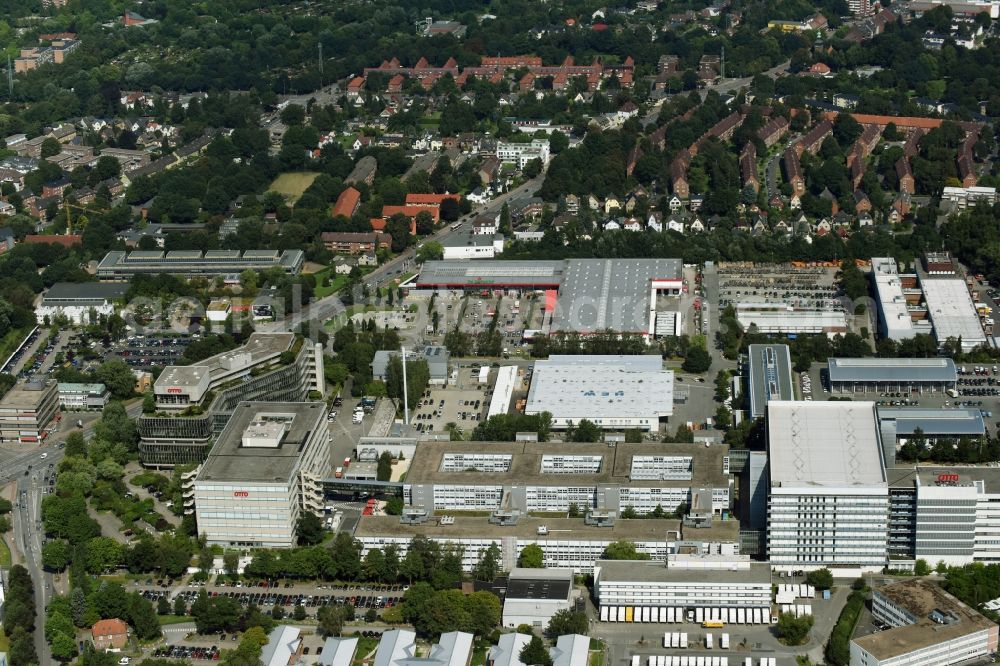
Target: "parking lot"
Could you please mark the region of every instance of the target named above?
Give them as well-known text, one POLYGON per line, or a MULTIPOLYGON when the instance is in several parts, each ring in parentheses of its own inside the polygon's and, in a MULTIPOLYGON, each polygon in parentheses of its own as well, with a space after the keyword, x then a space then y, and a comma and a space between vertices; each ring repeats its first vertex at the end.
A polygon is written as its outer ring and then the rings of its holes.
POLYGON ((787 264, 756 264, 752 262, 721 263, 718 268, 719 288, 719 308, 742 303, 761 303, 786 304, 796 308, 813 309, 841 309, 841 304, 837 298, 838 288, 834 282, 834 277, 838 269, 823 267, 797 267, 787 264))
POLYGON ((469 431, 485 418, 492 392, 490 382, 495 379, 496 370, 491 368, 490 381, 485 384, 480 384, 478 380, 481 366, 477 362, 459 367, 457 382, 447 387, 431 387, 425 393, 420 402, 412 412, 410 420, 417 432, 445 432, 447 423, 454 423, 464 431, 469 431))
POLYGON ((113 343, 109 346, 103 346, 99 341, 91 344, 111 357, 118 357, 131 366, 164 366, 176 363, 182 356, 186 348, 194 339, 190 337, 166 336, 143 336, 139 335, 113 343))

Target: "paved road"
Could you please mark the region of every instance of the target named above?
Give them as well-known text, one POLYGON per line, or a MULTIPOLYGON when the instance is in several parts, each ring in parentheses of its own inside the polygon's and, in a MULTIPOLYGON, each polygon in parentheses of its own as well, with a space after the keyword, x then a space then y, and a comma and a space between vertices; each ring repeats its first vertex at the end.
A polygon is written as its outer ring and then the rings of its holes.
MULTIPOLYGON (((58 582, 52 574, 44 571, 41 565, 41 557, 44 534, 41 524, 41 502, 45 494, 44 474, 50 464, 55 468, 64 456, 64 450, 57 447, 55 440, 63 440, 74 428, 69 428, 52 437, 47 445, 36 447, 14 455, 0 468, 0 486, 14 481, 16 485, 18 506, 14 513, 14 545, 22 553, 24 565, 31 576, 34 584, 37 607, 36 631, 34 636, 36 651, 42 664, 54 663, 43 631, 46 607, 54 592, 63 591, 53 589, 58 583, 64 583, 61 576, 58 582)), ((137 400, 125 409, 132 419, 141 414, 142 402, 137 400)), ((93 436, 94 422, 89 422, 81 431, 87 441, 93 436)))

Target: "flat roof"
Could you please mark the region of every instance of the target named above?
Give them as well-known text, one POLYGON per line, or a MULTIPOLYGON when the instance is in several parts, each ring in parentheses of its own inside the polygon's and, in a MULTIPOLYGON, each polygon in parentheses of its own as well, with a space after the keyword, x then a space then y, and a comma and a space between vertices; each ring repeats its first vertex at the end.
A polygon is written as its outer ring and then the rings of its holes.
POLYGON ((965 282, 959 278, 928 278, 921 281, 928 314, 932 321, 938 343, 943 343, 949 338, 962 339, 963 348, 986 342, 986 338, 977 313, 965 282))
POLYGON ((954 383, 957 379, 957 371, 954 361, 949 358, 832 358, 827 361, 830 382, 897 382, 908 383, 933 382, 954 383))
POLYGON ((789 346, 782 344, 765 345, 755 344, 748 347, 749 364, 748 383, 751 417, 760 417, 765 415, 767 402, 771 400, 794 400, 794 393, 789 346))
POLYGON ((608 581, 634 581, 656 583, 718 583, 771 584, 771 571, 768 563, 758 562, 751 562, 749 569, 714 569, 710 570, 664 566, 664 563, 610 560, 598 560, 595 564, 595 568, 600 567, 600 579, 608 581))
POLYGON ((242 402, 238 406, 212 448, 196 479, 196 483, 223 482, 288 482, 298 466, 303 448, 316 429, 321 427, 326 417, 325 403, 316 402, 242 402), (242 441, 244 433, 258 415, 287 415, 291 417, 279 446, 273 448, 263 447, 244 447, 242 441))
POLYGON ((741 326, 748 327, 754 325, 763 332, 782 331, 812 333, 839 332, 847 328, 845 312, 833 310, 775 309, 756 309, 766 304, 758 303, 739 303, 737 307, 737 318, 741 326))
POLYGON ((625 332, 650 334, 650 309, 656 305, 651 303, 653 281, 681 282, 683 265, 680 259, 568 259, 553 318, 552 330, 561 331, 591 332, 608 329, 625 332))
POLYGON ((515 568, 510 573, 506 589, 505 600, 567 600, 573 584, 574 573, 572 569, 529 569, 515 568))
POLYGON ((894 420, 895 431, 897 435, 911 435, 919 428, 926 436, 980 436, 986 433, 985 423, 980 409, 941 409, 900 407, 896 408, 878 407, 879 421, 894 420))
POLYGON ((525 408, 526 415, 550 411, 554 418, 578 420, 584 419, 645 418, 655 420, 673 413, 674 372, 664 369, 660 356, 578 356, 546 361, 536 361, 525 408))
POLYGON ((896 487, 912 487, 918 478, 922 486, 934 486, 938 484, 940 475, 948 475, 948 485, 963 487, 970 487, 978 483, 982 483, 988 493, 995 493, 1000 492, 1000 467, 909 465, 901 465, 887 470, 887 477, 891 486, 896 487), (952 480, 956 474, 958 478, 957 481, 952 480))
POLYGON ((101 300, 111 300, 124 297, 129 287, 125 284, 90 282, 76 283, 60 282, 52 285, 45 293, 43 297, 43 305, 48 301, 65 301, 80 300, 84 301, 101 300))
POLYGON ((44 381, 29 380, 16 382, 0 399, 0 407, 9 408, 18 408, 23 407, 34 409, 40 405, 50 387, 56 387, 56 382, 50 380, 44 381))
POLYGON ((680 521, 672 519, 637 519, 631 520, 617 519, 610 527, 586 525, 583 518, 545 518, 522 516, 515 525, 492 525, 486 516, 464 516, 459 512, 440 512, 454 519, 454 523, 443 525, 435 517, 420 525, 402 524, 397 516, 362 516, 355 530, 354 537, 395 537, 408 539, 416 537, 464 539, 477 538, 496 540, 506 536, 541 543, 563 543, 569 541, 589 541, 612 542, 620 540, 628 540, 634 542, 666 542, 667 533, 678 529, 680 521), (538 527, 548 527, 548 533, 543 535, 538 534, 538 527))
POLYGON ((728 446, 707 446, 690 443, 621 443, 613 447, 603 444, 550 442, 458 442, 426 440, 419 443, 411 460, 406 479, 406 484, 440 484, 473 485, 530 484, 555 486, 613 484, 641 487, 728 487, 728 478, 723 472, 723 457, 728 454, 728 446), (688 456, 692 458, 691 479, 631 479, 633 456, 653 456, 658 455, 671 457, 688 456), (507 471, 478 471, 474 470, 442 471, 444 454, 511 456, 507 471), (592 456, 601 458, 600 470, 592 473, 557 473, 541 471, 543 456, 592 456))
POLYGON ((894 339, 914 336, 913 324, 902 288, 902 284, 895 259, 888 257, 871 258, 872 273, 876 291, 876 295, 880 304, 882 318, 890 337, 894 339))
POLYGON ((417 288, 441 287, 446 288, 484 288, 503 287, 526 288, 556 288, 561 282, 565 267, 565 261, 500 260, 482 261, 458 260, 426 261, 422 266, 416 281, 417 288))
POLYGON ((887 487, 874 402, 771 401, 768 405, 768 448, 771 486, 797 488, 828 487, 887 487))
POLYGON ((288 332, 254 332, 242 346, 207 358, 188 366, 166 366, 154 384, 161 387, 170 386, 197 386, 202 375, 206 372, 211 376, 231 371, 224 367, 225 363, 241 354, 250 354, 248 367, 260 362, 264 359, 277 355, 292 348, 296 334, 288 332))
POLYGON ((960 601, 929 580, 917 578, 898 582, 878 588, 875 592, 918 619, 916 623, 893 628, 854 639, 855 643, 880 661, 899 656, 997 626, 980 613, 960 601), (952 616, 953 622, 937 623, 929 616, 935 611, 952 616))

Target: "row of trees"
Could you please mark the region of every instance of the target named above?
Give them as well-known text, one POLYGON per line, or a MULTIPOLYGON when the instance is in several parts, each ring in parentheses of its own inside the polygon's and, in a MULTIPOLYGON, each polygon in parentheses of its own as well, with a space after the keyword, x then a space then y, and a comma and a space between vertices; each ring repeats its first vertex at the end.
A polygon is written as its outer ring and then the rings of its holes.
POLYGON ((27 570, 22 565, 15 565, 10 568, 5 591, 4 616, 4 629, 10 641, 8 656, 11 666, 27 666, 38 663, 33 637, 36 620, 36 609, 33 584, 31 577, 27 570))

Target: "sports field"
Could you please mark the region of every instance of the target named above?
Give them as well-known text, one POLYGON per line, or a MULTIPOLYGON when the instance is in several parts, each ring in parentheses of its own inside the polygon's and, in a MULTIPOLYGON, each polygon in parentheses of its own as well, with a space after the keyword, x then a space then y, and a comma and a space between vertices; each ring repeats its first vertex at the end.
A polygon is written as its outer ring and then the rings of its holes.
POLYGON ((281 174, 272 182, 268 189, 279 193, 285 196, 288 200, 290 204, 294 204, 298 199, 312 183, 319 174, 316 172, 291 172, 281 174))

